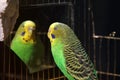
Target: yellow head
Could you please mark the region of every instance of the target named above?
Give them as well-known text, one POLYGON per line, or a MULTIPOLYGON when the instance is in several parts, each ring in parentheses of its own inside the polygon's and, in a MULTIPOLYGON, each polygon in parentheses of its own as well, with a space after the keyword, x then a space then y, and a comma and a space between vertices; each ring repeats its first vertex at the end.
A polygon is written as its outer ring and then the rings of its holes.
POLYGON ((16 37, 19 36, 24 43, 28 43, 28 42, 32 43, 36 42, 34 41, 35 39, 34 40, 35 37, 35 33, 36 25, 33 21, 29 20, 25 20, 27 21, 22 22, 17 31, 16 36, 16 37))
POLYGON ((57 22, 55 22, 51 24, 48 31, 48 35, 47 33, 49 39, 50 39, 51 44, 52 44, 56 41, 62 41, 68 38, 70 31, 71 33, 71 28, 67 25, 63 23, 57 22))

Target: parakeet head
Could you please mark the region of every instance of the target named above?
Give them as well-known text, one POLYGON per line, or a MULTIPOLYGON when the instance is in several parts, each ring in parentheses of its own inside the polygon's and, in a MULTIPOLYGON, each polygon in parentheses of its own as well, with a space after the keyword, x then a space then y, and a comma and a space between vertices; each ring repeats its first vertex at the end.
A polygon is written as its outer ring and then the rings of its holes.
POLYGON ((73 30, 67 25, 63 23, 57 22, 55 22, 51 24, 48 31, 48 35, 47 33, 49 40, 50 38, 51 43, 57 40, 58 38, 61 42, 62 41, 69 38, 69 35, 72 35, 73 33, 73 30), (72 33, 72 34, 71 34, 71 33, 72 33))
POLYGON ((16 36, 20 38, 21 38, 21 39, 24 43, 28 43, 29 42, 34 43, 34 39, 35 35, 34 36, 35 33, 36 25, 33 21, 29 20, 25 20, 27 21, 22 22, 19 27, 16 33, 16 36))

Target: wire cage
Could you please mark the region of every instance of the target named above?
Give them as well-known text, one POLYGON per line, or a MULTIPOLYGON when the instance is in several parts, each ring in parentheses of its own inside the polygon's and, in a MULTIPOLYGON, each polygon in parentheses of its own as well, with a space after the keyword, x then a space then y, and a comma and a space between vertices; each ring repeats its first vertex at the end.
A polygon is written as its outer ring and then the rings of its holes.
POLYGON ((118 49, 120 45, 119 46, 120 42, 120 38, 111 36, 103 36, 99 35, 95 35, 93 36, 95 40, 94 41, 94 48, 96 49, 94 49, 97 54, 96 57, 96 64, 99 75, 99 80, 104 80, 102 79, 109 80, 119 80, 120 78, 120 71, 119 66, 120 68, 119 55, 119 49, 118 49))
POLYGON ((67 24, 73 29, 78 37, 81 41, 91 59, 94 63, 95 67, 96 68, 98 72, 98 76, 99 80, 119 80, 120 78, 120 71, 119 66, 120 68, 119 59, 119 47, 120 41, 119 37, 111 36, 106 36, 96 35, 94 22, 94 18, 93 14, 92 7, 90 0, 42 0, 20 0, 19 18, 18 18, 14 29, 11 33, 11 34, 8 38, 4 43, 8 45, 7 46, 2 43, 0 43, 0 50, 1 48, 2 52, 0 55, 0 80, 67 80, 66 78, 61 72, 55 65, 51 54, 49 41, 46 35, 50 24, 57 21, 66 23, 67 24), (9 46, 12 39, 20 23, 25 20, 32 20, 36 23, 37 27, 37 32, 41 39, 45 47, 45 52, 44 57, 46 61, 44 62, 49 65, 53 65, 53 68, 49 68, 32 74, 29 74, 28 70, 23 62, 10 50, 9 46))
MULTIPOLYGON (((0 45, 2 45, 1 48, 2 51, 3 49, 1 56, 1 63, 2 63, 0 67, 0 80, 57 80, 59 79, 66 80, 66 79, 57 67, 55 67, 55 65, 51 55, 50 43, 47 37, 47 34, 48 28, 51 23, 56 21, 63 22, 72 26, 74 25, 74 12, 73 4, 74 4, 72 0, 65 1, 59 0, 61 1, 44 0, 40 1, 42 0, 20 0, 19 17, 16 22, 16 24, 14 30, 12 31, 10 36, 5 40, 4 44, 1 43, 0 45), (12 39, 13 38, 18 27, 22 21, 26 21, 24 20, 31 20, 35 22, 37 27, 37 34, 41 39, 41 40, 45 47, 45 50, 44 57, 43 57, 45 61, 43 62, 47 65, 51 65, 54 67, 46 69, 32 74, 30 74, 27 68, 23 62, 19 59, 9 47, 12 39)), ((74 28, 73 26, 72 28, 74 28)))

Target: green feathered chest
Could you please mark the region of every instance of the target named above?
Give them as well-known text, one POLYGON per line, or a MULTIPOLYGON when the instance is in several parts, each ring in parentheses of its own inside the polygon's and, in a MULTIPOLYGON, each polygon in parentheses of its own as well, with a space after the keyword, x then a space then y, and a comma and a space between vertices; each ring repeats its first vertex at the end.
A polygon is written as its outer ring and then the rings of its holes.
POLYGON ((55 62, 59 68, 65 68, 65 64, 64 51, 64 45, 62 44, 59 44, 51 46, 52 50, 52 54, 55 62))
POLYGON ((65 57, 64 48, 65 45, 61 44, 58 43, 58 44, 50 46, 52 47, 52 53, 54 60, 56 64, 66 77, 70 80, 74 80, 72 76, 67 72, 66 63, 65 57))
POLYGON ((42 67, 41 66, 43 62, 44 47, 42 43, 39 38, 36 38, 36 42, 34 44, 29 42, 25 43, 22 42, 18 36, 16 39, 16 37, 12 40, 11 47, 11 48, 18 57, 25 63, 28 68, 30 73, 33 73, 41 70, 42 69, 44 68, 42 67))
POLYGON ((26 44, 22 43, 22 41, 20 39, 14 38, 11 44, 11 48, 20 59, 26 63, 28 63, 29 59, 30 59, 32 54, 37 52, 36 51, 35 48, 36 50, 36 46, 37 45, 28 43, 26 44))

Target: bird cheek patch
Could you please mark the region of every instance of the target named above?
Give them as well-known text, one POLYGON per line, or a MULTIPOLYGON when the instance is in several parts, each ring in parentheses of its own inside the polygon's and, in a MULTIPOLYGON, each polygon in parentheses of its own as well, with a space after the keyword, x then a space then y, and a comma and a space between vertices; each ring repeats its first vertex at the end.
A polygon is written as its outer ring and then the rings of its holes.
POLYGON ((26 40, 23 36, 22 40, 25 45, 28 41, 29 40, 26 40))
POLYGON ((52 39, 55 39, 55 35, 53 34, 51 34, 52 39))

